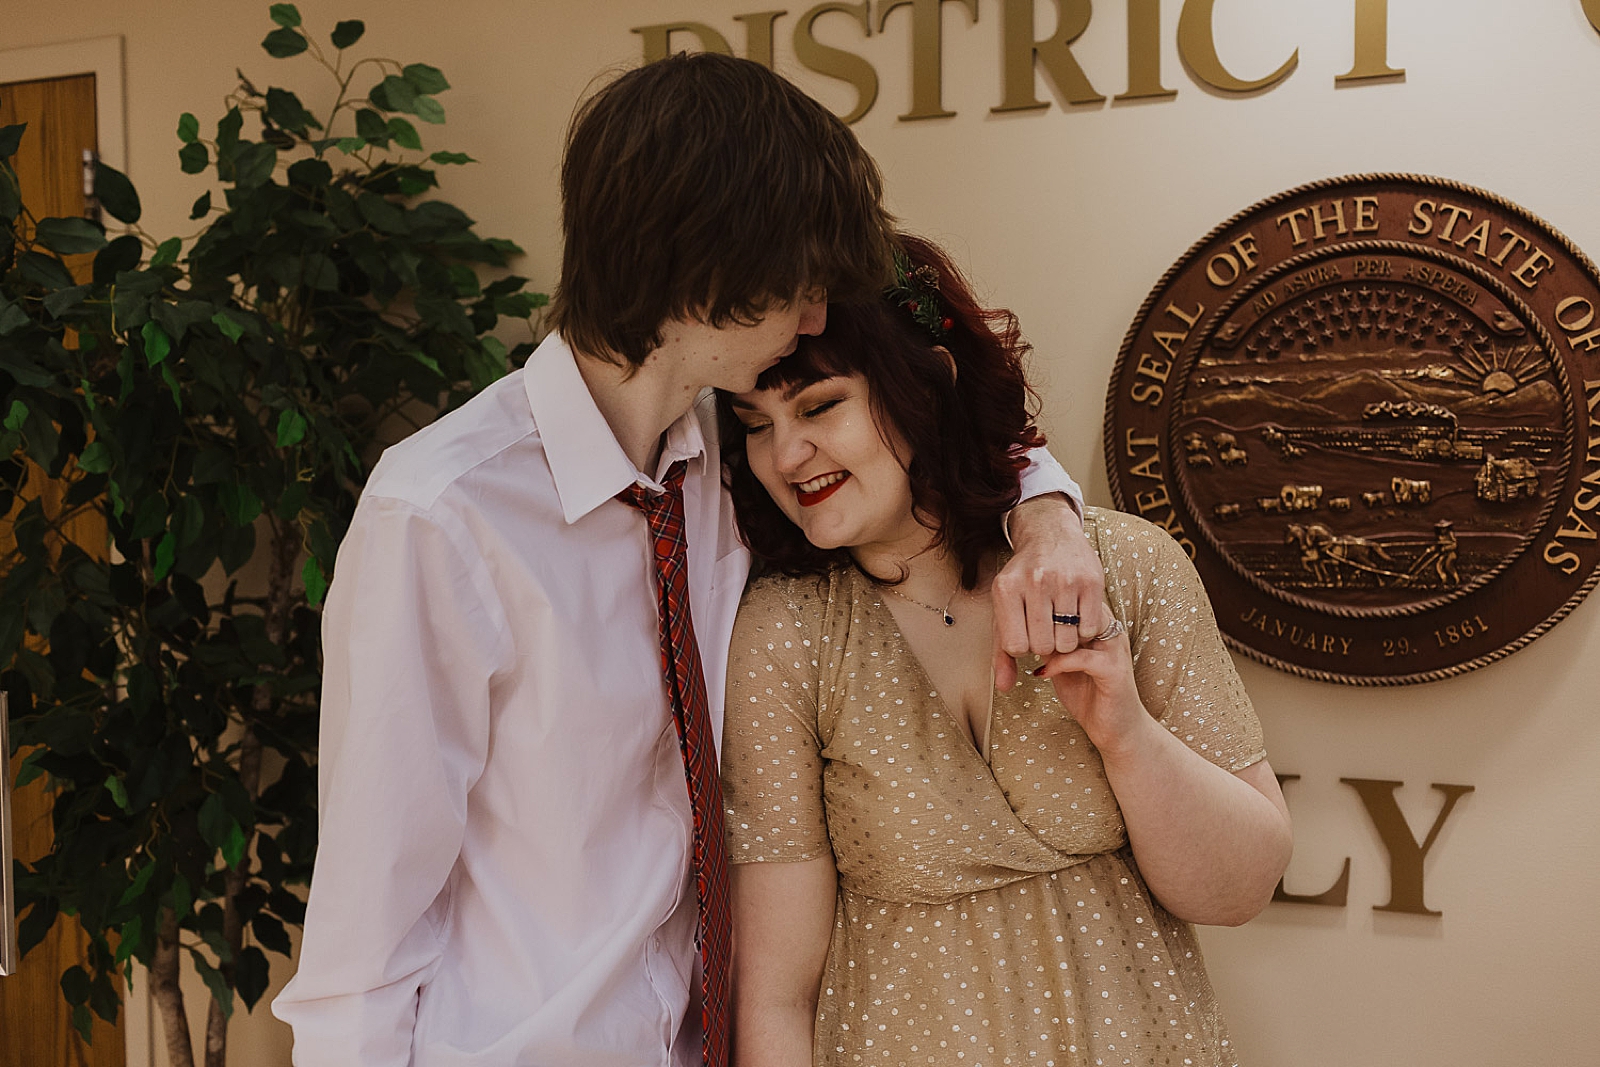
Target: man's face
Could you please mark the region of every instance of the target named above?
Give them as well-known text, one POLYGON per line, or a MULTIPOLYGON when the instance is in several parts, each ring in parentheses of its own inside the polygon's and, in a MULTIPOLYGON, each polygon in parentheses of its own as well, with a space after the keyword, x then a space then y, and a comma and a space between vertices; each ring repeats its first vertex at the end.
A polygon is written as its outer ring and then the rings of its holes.
POLYGON ((720 328, 696 321, 669 323, 665 329, 667 343, 681 343, 689 379, 699 386, 709 386, 736 394, 751 391, 760 374, 794 351, 799 334, 820 335, 826 323, 826 290, 814 286, 788 302, 771 307, 754 325, 730 324, 720 328))

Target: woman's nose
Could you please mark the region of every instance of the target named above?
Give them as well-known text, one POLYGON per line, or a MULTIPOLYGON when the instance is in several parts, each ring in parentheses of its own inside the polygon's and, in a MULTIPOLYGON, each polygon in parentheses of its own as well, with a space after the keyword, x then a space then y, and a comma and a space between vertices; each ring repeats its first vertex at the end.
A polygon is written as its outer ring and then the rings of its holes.
POLYGON ((787 477, 799 472, 810 459, 815 451, 814 445, 802 425, 797 423, 775 429, 776 437, 774 459, 778 470, 787 477))

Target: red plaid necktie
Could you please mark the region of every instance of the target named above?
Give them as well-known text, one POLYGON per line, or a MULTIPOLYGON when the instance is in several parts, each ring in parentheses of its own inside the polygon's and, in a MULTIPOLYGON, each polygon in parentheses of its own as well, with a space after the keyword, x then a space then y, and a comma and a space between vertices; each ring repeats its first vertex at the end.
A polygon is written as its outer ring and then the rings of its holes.
POLYGON ((650 528, 658 578, 660 639, 663 670, 677 728, 693 818, 693 856, 699 913, 696 941, 702 955, 703 1062, 710 1067, 726 1067, 730 1026, 731 919, 729 875, 724 826, 723 798, 701 659, 691 619, 682 485, 687 463, 673 463, 665 480, 666 493, 653 495, 637 482, 619 495, 619 499, 643 512, 650 528))

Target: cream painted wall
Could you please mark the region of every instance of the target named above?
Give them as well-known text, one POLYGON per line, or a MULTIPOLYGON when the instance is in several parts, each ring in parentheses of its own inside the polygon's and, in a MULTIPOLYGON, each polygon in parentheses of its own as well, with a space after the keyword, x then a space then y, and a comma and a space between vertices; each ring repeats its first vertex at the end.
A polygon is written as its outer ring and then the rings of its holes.
MULTIPOLYGON (((881 76, 881 98, 856 129, 885 169, 894 208, 909 225, 948 242, 992 299, 1017 310, 1034 344, 1053 446, 1099 503, 1110 503, 1098 445, 1104 388, 1122 336, 1144 295, 1169 264, 1216 223, 1259 198, 1310 180, 1368 169, 1439 174, 1494 190, 1547 219, 1593 255, 1600 254, 1600 39, 1575 0, 1393 0, 1389 61, 1408 70, 1403 81, 1336 89, 1332 80, 1352 63, 1349 0, 1219 0, 1215 20, 1222 59, 1243 77, 1264 75, 1299 47, 1300 68, 1276 89, 1240 99, 1205 91, 1181 66, 1173 40, 1180 0, 1163 0, 1163 78, 1177 100, 991 116, 999 97, 999 3, 979 0, 976 24, 955 4, 945 12, 944 101, 957 117, 911 124, 894 121, 909 105, 907 11, 892 15, 887 33, 865 41, 849 19, 831 14, 818 25, 823 39, 869 58, 881 76)), ((1600 943, 1593 902, 1600 890, 1600 595, 1526 650, 1465 678, 1389 692, 1313 684, 1246 661, 1239 665, 1267 726, 1275 768, 1303 778, 1287 789, 1299 836, 1288 888, 1306 894, 1330 886, 1346 856, 1353 870, 1347 909, 1275 905, 1245 929, 1205 931, 1208 958, 1246 1063, 1266 1067, 1345 1067, 1350 1064, 1471 1067, 1590 1061, 1586 995, 1600 943), (1373 913, 1387 898, 1386 855, 1343 776, 1404 780, 1399 802, 1420 837, 1439 810, 1430 782, 1473 784, 1435 844, 1427 865, 1427 900, 1442 918, 1373 913)), ((449 177, 444 194, 530 252, 520 271, 548 286, 556 265, 555 178, 561 132, 576 97, 598 72, 638 60, 637 25, 695 18, 743 45, 735 14, 771 7, 748 0, 459 0, 447 7, 305 0, 300 8, 324 32, 337 18, 366 18, 371 48, 442 67, 454 82, 447 135, 428 144, 468 151, 482 162, 449 177)), ((177 173, 173 127, 184 109, 213 122, 237 65, 262 79, 284 67, 255 48, 267 29, 265 3, 92 0, 49 6, 11 0, 5 48, 121 33, 126 41, 128 160, 154 232, 185 232, 187 208, 204 183, 177 173)), ((1096 88, 1109 97, 1125 89, 1125 6, 1102 0, 1075 52, 1096 88)), ((287 1063, 284 1032, 261 1010, 234 1026, 238 1065, 287 1063)), ((799 69, 788 43, 801 4, 779 21, 778 66, 835 107, 849 107, 851 91, 799 69)), ((1040 33, 1053 25, 1050 2, 1040 0, 1040 33)))

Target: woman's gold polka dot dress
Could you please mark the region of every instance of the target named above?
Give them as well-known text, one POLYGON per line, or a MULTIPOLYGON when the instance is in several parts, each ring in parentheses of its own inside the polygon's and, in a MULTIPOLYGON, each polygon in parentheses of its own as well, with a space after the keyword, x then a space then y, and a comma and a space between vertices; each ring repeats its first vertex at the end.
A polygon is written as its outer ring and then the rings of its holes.
MULTIPOLYGON (((841 888, 817 1017, 814 1060, 817 1064, 1104 1065, 1219 1067, 1236 1063, 1192 930, 1153 900, 1140 876, 1098 754, 1046 682, 1024 675, 1012 693, 995 693, 986 754, 945 711, 872 584, 850 568, 823 578, 765 577, 748 591, 734 633, 722 751, 731 854, 734 863, 802 861, 833 851, 841 888)), ((1090 509, 1085 527, 1106 569, 1108 601, 1130 627, 1137 684, 1146 707, 1195 751, 1233 772, 1265 757, 1260 726, 1220 639, 1204 591, 1181 548, 1156 526, 1120 513, 1090 509)))

